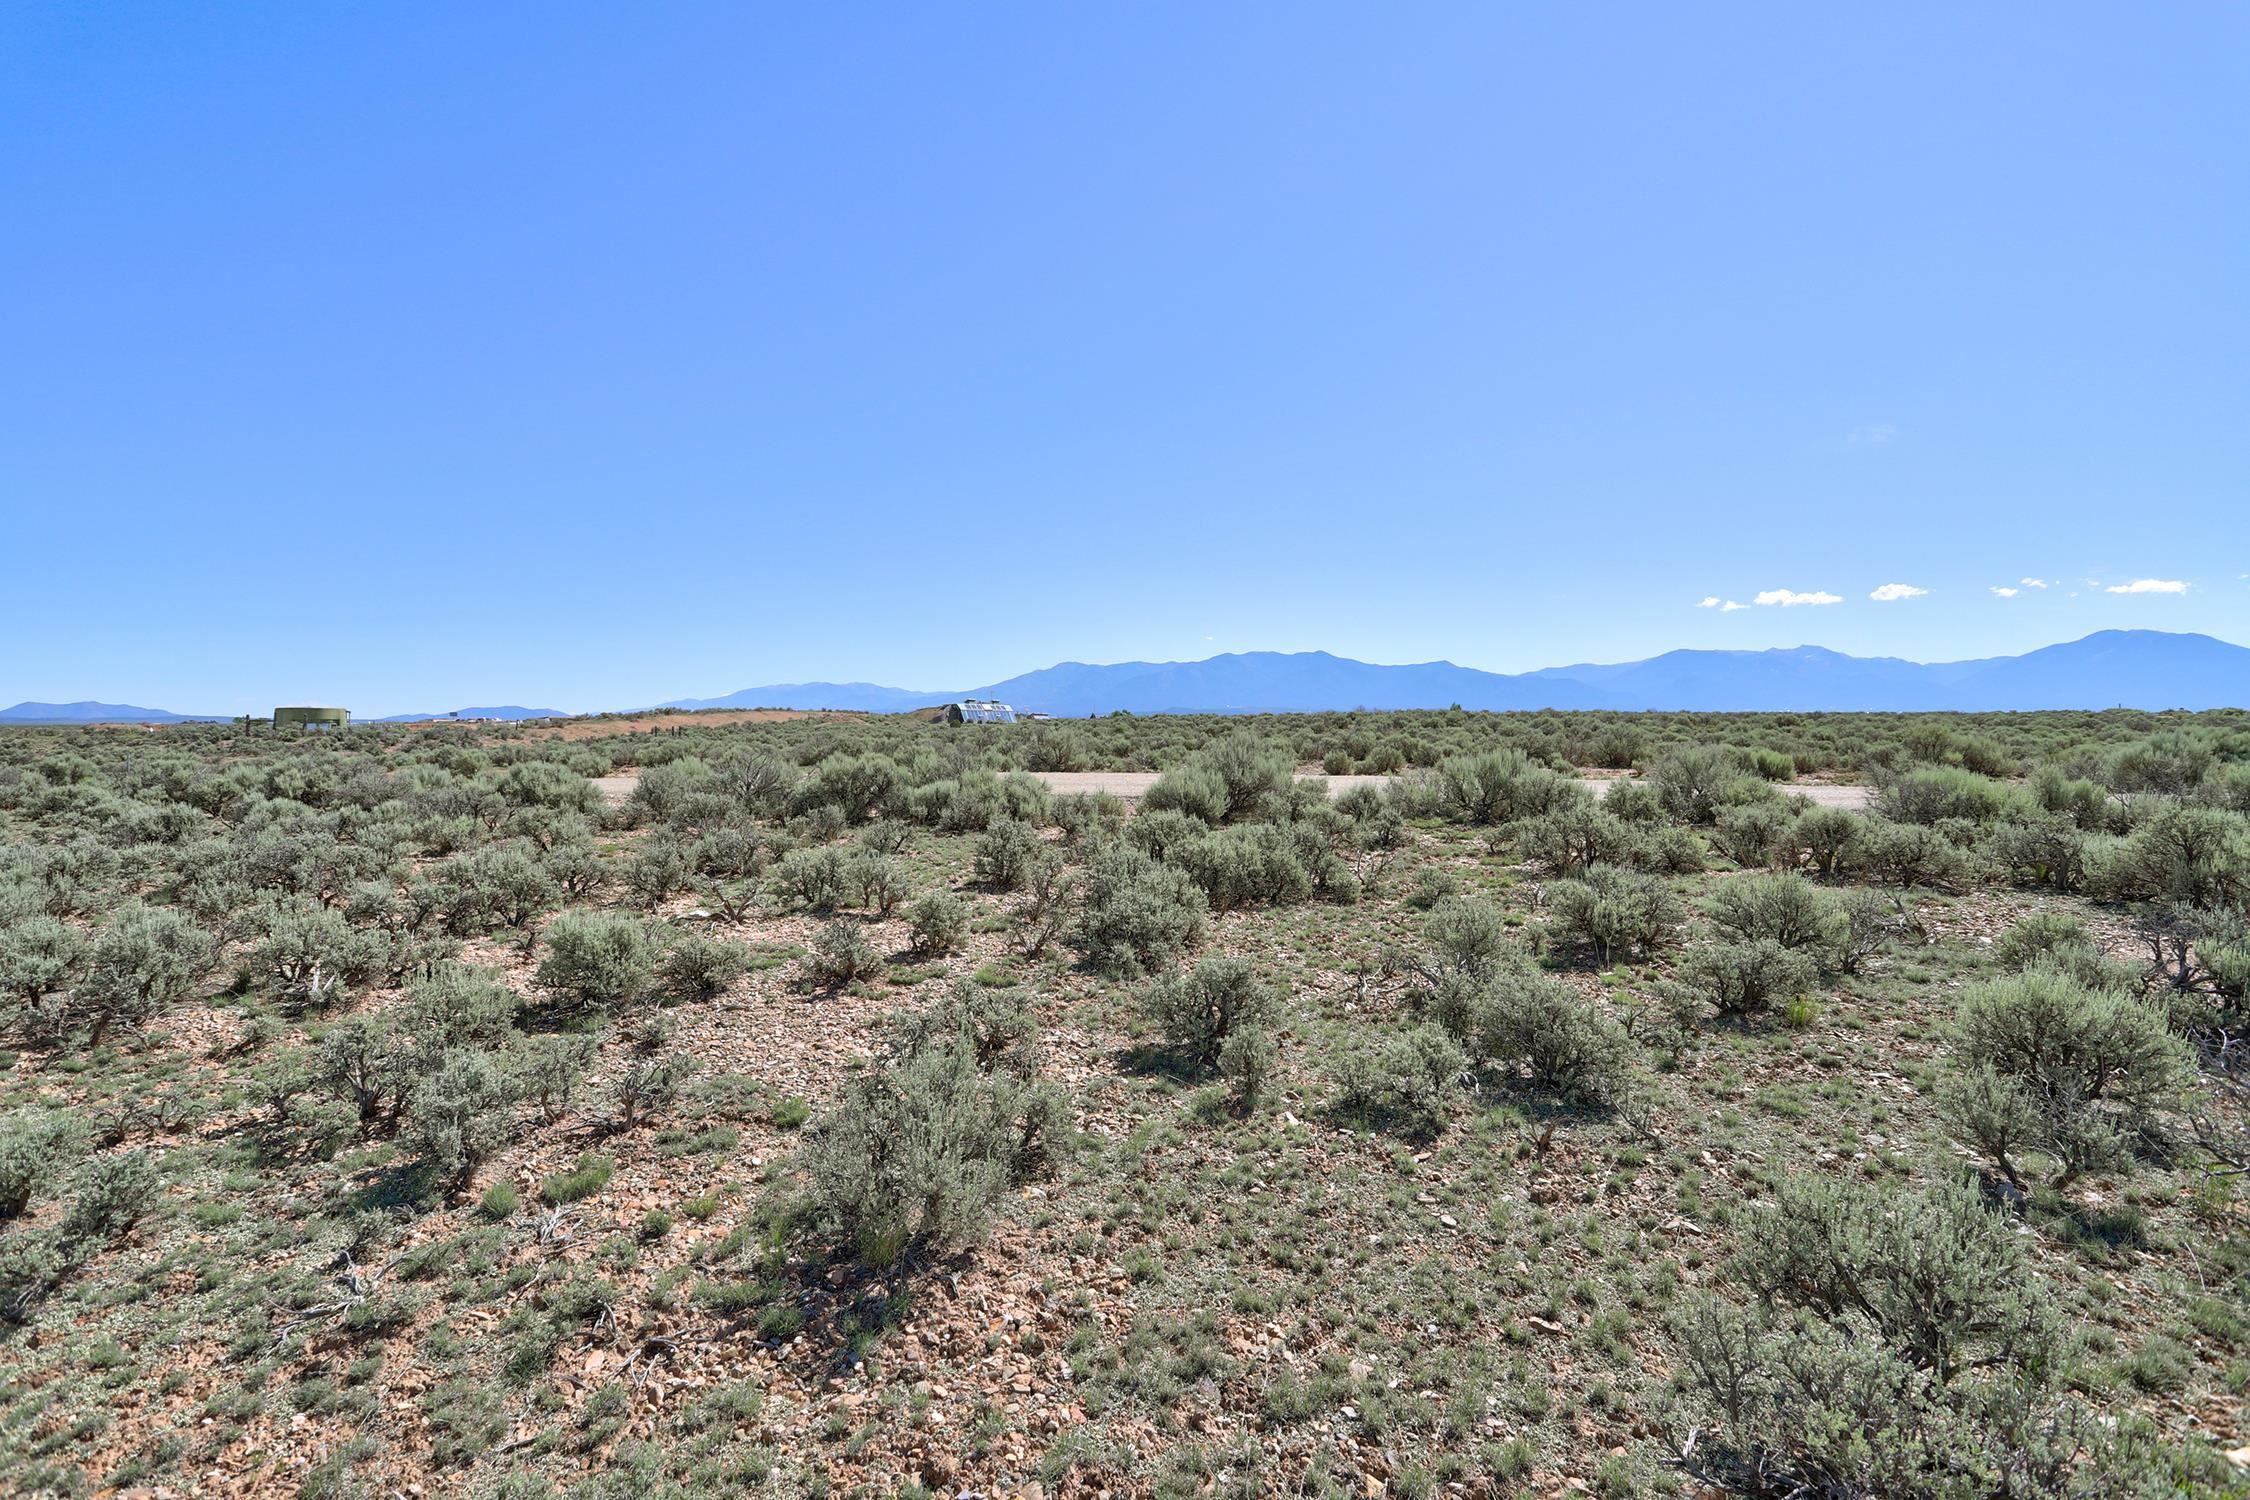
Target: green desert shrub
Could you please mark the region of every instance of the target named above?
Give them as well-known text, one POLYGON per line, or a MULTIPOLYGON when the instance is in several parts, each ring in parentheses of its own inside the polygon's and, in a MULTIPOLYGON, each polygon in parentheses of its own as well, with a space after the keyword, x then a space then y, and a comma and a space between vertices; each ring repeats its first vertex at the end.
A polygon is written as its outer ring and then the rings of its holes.
POLYGON ((2067 967, 2071 961, 2066 956, 2081 951, 2091 954, 2095 946, 2093 936, 2083 919, 2064 912, 2038 911, 2011 926, 1994 944, 1992 958, 2001 968, 2016 973, 2036 966, 2067 967))
POLYGON ((416 1081, 419 1061, 416 1047, 381 1018, 361 1013, 344 1019, 323 1033, 311 1063, 313 1079, 341 1102, 350 1106, 362 1128, 387 1129, 395 1124, 416 1081))
POLYGON ((611 1085, 611 1095, 619 1125, 628 1129, 671 1106, 700 1067, 700 1060, 689 1052, 660 1048, 641 1051, 630 1057, 611 1085))
POLYGON ((1706 1479, 1747 1493, 1939 1500, 1969 1494, 2045 1496, 2172 1493, 2120 1428, 2103 1424, 2059 1389, 2064 1340, 2051 1293, 2033 1271, 2016 1234, 1964 1184, 1923 1191, 1799 1176, 1781 1180, 1772 1203, 1753 1212, 1729 1279, 1744 1301, 1700 1293, 1673 1315, 1670 1328, 1701 1442, 1690 1456, 1690 1468, 1706 1479))
POLYGON ((2097 895, 2116 900, 2162 900, 2192 907, 2250 909, 2250 817, 2226 810, 2182 804, 2167 804, 2159 808, 2122 841, 2095 846, 2100 853, 2089 861, 2088 883, 2097 895))
POLYGON ((2087 837, 2066 818, 2052 813, 2011 819, 1996 825, 1984 844, 1984 854, 1996 868, 2021 885, 2071 892, 2082 889, 2086 883, 2089 845, 2087 837))
POLYGON ((1623 1028, 1557 978, 1526 967, 1497 975, 1489 982, 1472 1017, 1472 1046, 1482 1061, 1505 1070, 1521 1070, 1535 1087, 1551 1091, 1572 1102, 1597 1106, 1620 1104, 1628 1091, 1637 1048, 1623 1028))
POLYGON ((1521 750, 1513 748, 1448 758, 1437 766, 1438 786, 1446 809, 1455 819, 1478 825, 1498 825, 1547 814, 1567 804, 1590 800, 1590 796, 1579 783, 1529 759, 1521 750))
POLYGON ((903 866, 896 859, 863 847, 845 857, 843 867, 843 887, 847 901, 872 912, 879 919, 888 919, 912 891, 903 866))
POLYGON ((1816 806, 1799 815, 1788 835, 1791 844, 1804 852, 1812 869, 1824 879, 1833 879, 1853 869, 1863 844, 1866 819, 1842 808, 1816 806))
POLYGON ((275 996, 291 1007, 299 1009, 335 1003, 349 986, 363 983, 384 967, 390 956, 390 944, 382 933, 353 928, 336 909, 307 904, 282 904, 267 909, 261 920, 265 935, 248 957, 249 968, 266 978, 275 996))
POLYGON ((1629 862, 1641 839, 1632 827, 1589 800, 1572 800, 1514 826, 1513 837, 1517 849, 1529 861, 1558 876, 1572 876, 1592 865, 1629 862))
POLYGON ((1763 1013, 1780 1002, 1805 993, 1813 981, 1816 967, 1807 952, 1787 947, 1767 936, 1749 940, 1707 942, 1690 949, 1681 963, 1681 979, 1724 1015, 1749 1016, 1763 1013))
POLYGON ((1273 905, 1300 902, 1312 895, 1313 880, 1299 856, 1292 832, 1272 823, 1258 822, 1219 828, 1188 839, 1167 851, 1166 860, 1182 869, 1195 881, 1212 909, 1223 911, 1254 905, 1273 905))
POLYGON ((624 885, 637 904, 652 911, 678 892, 687 888, 693 881, 695 870, 689 847, 675 837, 660 835, 649 838, 625 861, 621 872, 624 885))
POLYGON ((1885 950, 1907 923, 1895 899, 1861 887, 1837 891, 1831 899, 1831 918, 1814 951, 1820 967, 1835 973, 1858 976, 1869 961, 1885 950))
POLYGON ((513 1034, 515 1019, 522 1002, 497 971, 461 964, 447 964, 408 988, 401 1013, 402 1024, 420 1045, 440 1051, 461 1047, 489 1047, 501 1045, 513 1034))
POLYGON ((1743 876, 1721 882, 1708 908, 1711 921, 1724 934, 1741 941, 1767 940, 1791 950, 1814 949, 1826 938, 1837 912, 1827 894, 1795 872, 1743 876))
POLYGON ((1258 979, 1253 965, 1246 958, 1212 957, 1200 961, 1191 972, 1169 974, 1149 986, 1142 996, 1142 1010, 1173 1048, 1199 1068, 1216 1064, 1228 1038, 1241 1028, 1271 1026, 1279 1006, 1273 991, 1258 979))
POLYGON ((89 1133, 83 1118, 71 1112, 26 1105, 0 1116, 0 1221, 22 1214, 35 1196, 55 1182, 83 1148, 89 1133))
POLYGON ((1714 824, 1722 808, 1738 797, 1740 784, 1749 779, 1737 754, 1723 747, 1709 745, 1688 745, 1666 752, 1650 770, 1648 778, 1666 814, 1676 822, 1700 825, 1714 824))
POLYGON ((958 948, 968 927, 969 910, 965 902, 950 890, 936 889, 923 893, 907 906, 906 915, 912 947, 916 954, 926 958, 940 956, 958 948))
POLYGON ((1082 878, 1079 915, 1066 937, 1070 947, 1092 968, 1115 977, 1132 977, 1163 968, 1203 938, 1208 903, 1201 890, 1186 873, 1126 844, 1101 851, 1089 863, 1082 878))
POLYGON ((1012 818, 1002 818, 991 823, 976 842, 973 857, 973 873, 977 881, 1002 891, 1012 891, 1018 888, 1032 862, 1044 849, 1036 831, 1028 824, 1012 818))
POLYGON ((541 937, 542 955, 536 971, 536 983, 563 1003, 589 1007, 625 1006, 643 997, 654 980, 659 949, 645 924, 626 915, 571 909, 556 916, 541 937))
POLYGON ((687 999, 707 999, 716 995, 748 971, 751 954, 739 944, 722 941, 691 931, 678 931, 669 936, 657 965, 658 978, 669 992, 687 999))
POLYGON ((74 993, 72 1016, 89 1029, 89 1045, 99 1047, 114 1026, 136 1026, 189 996, 216 959, 216 946, 205 932, 178 912, 131 903, 119 910, 93 938, 85 976, 74 993))
POLYGON ((1658 876, 1598 864, 1587 868, 1579 878, 1548 885, 1545 895, 1556 933, 1566 940, 1595 948, 1605 966, 1619 953, 1650 953, 1674 941, 1684 912, 1668 885, 1658 876))
POLYGON ((1431 1136, 1443 1129, 1454 1098, 1459 1094, 1469 1071, 1469 1058, 1459 1043, 1442 1026, 1425 1023, 1376 1041, 1350 1044, 1332 1066, 1335 1107, 1339 1113, 1367 1124, 1380 1124, 1412 1136, 1431 1136))
POLYGON ((465 935, 496 927, 522 930, 561 899, 561 889, 549 865, 519 847, 484 847, 456 857, 445 864, 440 877, 455 893, 448 906, 448 923, 458 935, 465 935))
POLYGON ((1236 1104, 1246 1111, 1254 1111, 1279 1069, 1279 1046, 1274 1032, 1265 1024, 1245 1024, 1231 1028, 1218 1054, 1218 1070, 1230 1085, 1236 1104))
POLYGON ((1147 790, 1142 799, 1141 812, 1143 817, 1153 814, 1167 814, 1206 825, 1217 825, 1225 819, 1229 804, 1227 785, 1215 769, 1192 762, 1166 770, 1147 790))
POLYGON ((1068 1126, 1067 1100, 1059 1089, 1038 1079, 1036 1048, 1020 1035, 998 1050, 982 1051, 976 1011, 954 998, 943 1017, 893 1032, 903 1043, 878 1067, 853 1079, 828 1114, 813 1126, 803 1154, 808 1189, 792 1220, 798 1227, 849 1249, 870 1266, 883 1267, 920 1252, 974 1242, 981 1237, 991 1213, 1006 1192, 1044 1170, 1068 1126))
POLYGON ((819 911, 831 910, 846 903, 849 890, 845 854, 836 848, 823 846, 788 850, 773 866, 768 876, 770 892, 778 903, 819 911))
POLYGON ((59 1229, 65 1242, 102 1243, 116 1238, 142 1219, 154 1206, 160 1190, 154 1158, 146 1151, 132 1150, 88 1158, 71 1177, 72 1202, 59 1229))
POLYGON ((1226 805, 1219 819, 1209 821, 1232 822, 1260 816, 1290 797, 1294 758, 1284 750, 1273 747, 1249 731, 1238 731, 1216 740, 1197 756, 1195 763, 1214 773, 1225 791, 1226 805))
POLYGON ((838 917, 823 925, 801 961, 806 982, 818 987, 836 988, 870 976, 882 970, 883 961, 860 923, 848 917, 838 917))
POLYGON ((2091 989, 2065 974, 2037 967, 2020 975, 1970 986, 1963 994, 1956 1019, 1954 1072, 1941 1098, 1941 1110, 1955 1135, 1984 1154, 2020 1189, 2026 1182, 2018 1157, 2035 1150, 2057 1163, 2051 1186, 2061 1191, 2086 1172, 2129 1165, 2134 1143, 2192 1074, 2193 1056, 2155 1008, 2117 991, 2091 989))
POLYGON ((433 1068, 415 1084, 407 1104, 401 1138, 406 1148, 454 1190, 465 1186, 480 1164, 506 1147, 514 1134, 515 1081, 493 1055, 475 1050, 456 1048, 446 1051, 433 1068))
POLYGON ((1907 888, 1946 884, 1960 870, 1962 861, 1958 849, 1934 827, 1908 822, 1871 821, 1863 841, 1862 862, 1867 872, 1881 883, 1907 888))
POLYGON ((1990 778, 1960 768, 1927 766, 1884 781, 1879 788, 1878 806, 1885 816, 1900 823, 1931 825, 1957 819, 1977 823, 1988 822, 1999 816, 2009 803, 2009 787, 1990 778))
POLYGON ((590 1066, 595 1052, 595 1038, 553 1033, 545 1033, 513 1037, 503 1059, 515 1096, 536 1106, 544 1123, 554 1123, 568 1111, 575 1086, 590 1066))
POLYGON ((31 913, 0 927, 0 995, 29 1008, 38 1006, 51 992, 65 988, 86 958, 88 941, 77 927, 43 913, 31 913))
POLYGON ((1630 779, 1608 781, 1600 805, 1607 813, 1634 828, 1644 830, 1652 828, 1664 822, 1666 815, 1663 801, 1656 788, 1648 782, 1630 779))
POLYGON ((1716 848, 1744 868, 1793 864, 1796 850, 1794 839, 1796 821, 1781 803, 1766 801, 1724 807, 1718 815, 1711 836, 1716 848))

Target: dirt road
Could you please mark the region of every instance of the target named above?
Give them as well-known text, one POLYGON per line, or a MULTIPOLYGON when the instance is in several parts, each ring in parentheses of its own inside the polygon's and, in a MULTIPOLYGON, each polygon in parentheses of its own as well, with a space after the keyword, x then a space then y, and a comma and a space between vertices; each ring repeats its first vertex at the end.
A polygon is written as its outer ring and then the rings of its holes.
MULTIPOLYGON (((1157 779, 1157 773, 1098 771, 1094 772, 1032 772, 1058 794, 1105 792, 1126 800, 1138 800, 1157 779)), ((1872 788, 1861 785, 1809 784, 1782 784, 1783 792, 1804 796, 1818 805, 1857 811, 1866 809, 1872 802, 1872 788)), ((636 771, 592 779, 606 800, 615 803, 625 801, 638 781, 636 771)), ((1375 775, 1340 775, 1327 777, 1331 796, 1339 795, 1357 785, 1384 785, 1392 778, 1375 775)), ((1585 778, 1584 783, 1597 798, 1606 795, 1607 789, 1617 778, 1585 778)), ((1299 779, 1310 779, 1310 773, 1300 773, 1299 779)))

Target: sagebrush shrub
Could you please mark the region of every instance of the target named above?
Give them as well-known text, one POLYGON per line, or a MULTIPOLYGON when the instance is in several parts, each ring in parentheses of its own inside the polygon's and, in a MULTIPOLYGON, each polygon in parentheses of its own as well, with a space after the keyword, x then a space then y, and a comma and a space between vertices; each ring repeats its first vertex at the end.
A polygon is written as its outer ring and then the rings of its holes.
POLYGON ((521 1000, 495 971, 463 965, 446 965, 409 988, 401 1015, 406 1031, 426 1048, 490 1047, 503 1043, 512 1033, 521 1000))
POLYGON ((1651 768, 1648 778, 1666 814, 1677 822, 1710 825, 1748 777, 1737 754, 1720 746, 1694 745, 1670 750, 1651 768))
POLYGON ((1531 760, 1520 749, 1507 749, 1446 759, 1437 766, 1438 786, 1447 810, 1457 819, 1479 825, 1497 825, 1542 815, 1568 805, 1590 801, 1590 794, 1577 782, 1531 760))
POLYGON ((965 903, 951 891, 939 889, 926 892, 908 905, 906 915, 912 947, 917 955, 927 958, 941 956, 959 947, 968 925, 969 912, 965 903))
POLYGON ((1173 1047, 1198 1067, 1216 1064, 1226 1041, 1238 1028, 1269 1026, 1279 1006, 1273 991, 1259 979, 1250 961, 1235 957, 1214 957, 1201 960, 1190 973, 1168 975, 1148 987, 1142 998, 1143 1011, 1173 1047))
POLYGON ((1963 994, 1956 1020, 1955 1075, 1941 1099, 1941 1107, 1955 1134, 1984 1153, 2019 1188, 2025 1180, 2016 1157, 2026 1148, 2048 1154, 2059 1166, 2052 1185, 2061 1191, 2087 1171, 2128 1165, 2133 1141, 2192 1073, 2193 1055, 2156 1009, 2124 993, 2092 989, 2052 969, 2036 968, 2020 975, 1970 986, 1963 994))
POLYGON ((646 993, 654 979, 658 949, 655 940, 644 923, 624 915, 571 909, 558 915, 541 936, 542 953, 534 982, 564 1002, 587 1007, 613 1007, 631 1004, 646 993))
POLYGON ((1833 879, 1851 869, 1861 850, 1866 820, 1858 814, 1839 808, 1815 806, 1798 816, 1788 834, 1789 843, 1805 853, 1813 869, 1823 878, 1833 879))
POLYGON ((478 1166, 505 1147, 514 1135, 513 1110, 518 1098, 514 1083, 497 1059, 482 1051, 454 1047, 415 1086, 409 1100, 401 1135, 408 1150, 455 1190, 466 1184, 478 1166))
POLYGON ((1278 1070, 1279 1046, 1273 1032, 1261 1023, 1236 1027, 1230 1031, 1218 1054, 1218 1069, 1231 1086, 1236 1104, 1246 1111, 1254 1111, 1278 1070))
POLYGON ((1705 1438, 1691 1462, 1705 1477, 1758 1492, 1858 1497, 1947 1497, 1967 1493, 2061 1496, 2112 1492, 2099 1479, 2100 1454, 2075 1455, 2094 1426, 2057 1394, 2061 1337, 2050 1299, 2011 1228, 1961 1184, 1920 1191, 1794 1175, 1779 1181, 1772 1204, 1753 1210, 1731 1280, 1749 1295, 1743 1304, 1702 1293, 1673 1315, 1669 1326, 1705 1438))
POLYGON ((1961 863, 1958 849, 1937 829, 1914 823, 1876 821, 1870 824, 1863 840, 1862 858, 1867 871, 1884 883, 1905 888, 1942 884, 1951 878, 1961 863))
POLYGON ((1552 1091, 1573 1102, 1602 1106, 1619 1104, 1628 1092, 1637 1048, 1623 1028, 1557 978, 1528 968, 1500 973, 1488 983, 1472 1016, 1473 1049, 1487 1063, 1505 1069, 1522 1069, 1535 1086, 1552 1091))
POLYGON ((1806 953, 1783 946, 1769 937, 1746 941, 1718 941, 1699 944, 1688 952, 1681 965, 1681 978, 1723 1014, 1737 1016, 1758 1015, 1783 1000, 1802 994, 1814 980, 1814 963, 1806 953))
POLYGON ((1512 837, 1525 858, 1560 876, 1574 875, 1592 865, 1621 863, 1629 860, 1641 837, 1628 825, 1591 801, 1573 801, 1516 825, 1512 837))
POLYGON ((33 913, 0 928, 0 993, 27 1006, 37 1006, 50 992, 64 988, 86 958, 88 943, 78 928, 43 913, 33 913))
POLYGON ((1036 1052, 1021 1038, 981 1063, 975 1036, 953 1021, 903 1029, 907 1047, 875 1070, 851 1080, 833 1108, 813 1127, 803 1154, 809 1186, 797 1225, 852 1250, 864 1263, 881 1268, 917 1252, 973 1242, 981 1236, 994 1207, 1008 1190, 1044 1169, 1067 1125, 1067 1103, 1059 1088, 1038 1081, 1036 1052))
POLYGON ((1201 940, 1206 923, 1207 899, 1185 872, 1163 863, 1128 845, 1108 848, 1091 859, 1082 878, 1080 909, 1067 941, 1092 968, 1116 977, 1133 977, 1162 968, 1201 940))
POLYGON ((611 1092, 620 1125, 627 1129, 672 1105, 686 1083, 700 1068, 700 1060, 691 1053, 658 1049, 646 1051, 629 1059, 612 1084, 611 1092))
POLYGON ((89 1132, 82 1118, 72 1112, 27 1105, 0 1116, 0 1221, 22 1214, 35 1195, 56 1180, 83 1147, 89 1132))
POLYGON ((1372 1123, 1381 1123, 1413 1136, 1432 1136, 1443 1128, 1453 1100, 1468 1074, 1469 1058, 1457 1041, 1440 1026, 1426 1023, 1392 1035, 1377 1044, 1360 1043, 1349 1047, 1333 1065, 1336 1108, 1342 1113, 1372 1123))
POLYGON ((1558 932, 1568 939, 1597 949, 1605 966, 1620 952, 1652 952, 1673 942, 1683 917, 1682 907, 1668 885, 1658 876, 1598 864, 1587 868, 1579 878, 1551 884, 1544 893, 1558 932))
POLYGON ((138 1025, 188 996, 216 959, 216 946, 208 935, 179 913, 133 903, 119 910, 93 938, 85 976, 74 993, 73 1013, 90 1028, 89 1045, 99 1047, 113 1025, 138 1025))
POLYGON ((1828 895, 1794 872, 1745 876, 1721 882, 1708 910, 1712 921, 1725 934, 1744 941, 1769 940, 1792 950, 1813 948, 1825 939, 1838 913, 1828 895))
POLYGON ((59 1228, 65 1241, 101 1243, 117 1238, 146 1215, 154 1205, 159 1192, 158 1173, 151 1153, 134 1149, 90 1158, 71 1176, 73 1201, 59 1228))
POLYGON ((1044 848, 1036 831, 1029 824, 1010 818, 1003 818, 990 824, 976 842, 973 855, 973 874, 978 882, 1003 891, 1017 890, 1032 861, 1044 848))
POLYGON ((672 993, 690 999, 707 999, 717 994, 749 970, 750 953, 739 944, 721 941, 690 931, 679 931, 670 936, 656 967, 659 979, 672 993))
POLYGON ((880 972, 884 962, 859 923, 848 917, 838 917, 825 924, 816 935, 802 962, 805 978, 812 985, 829 988, 839 987, 880 972))
POLYGON ((1299 856, 1292 832, 1271 823, 1258 822, 1218 828, 1171 847, 1164 858, 1188 873, 1204 893, 1211 908, 1222 912, 1256 904, 1287 904, 1305 900, 1312 894, 1313 880, 1299 856))

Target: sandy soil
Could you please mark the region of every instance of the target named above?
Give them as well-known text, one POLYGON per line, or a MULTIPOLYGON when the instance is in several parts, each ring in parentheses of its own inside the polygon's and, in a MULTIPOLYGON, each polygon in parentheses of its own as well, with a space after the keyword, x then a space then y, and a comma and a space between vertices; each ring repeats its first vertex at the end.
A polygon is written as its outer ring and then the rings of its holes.
MULTIPOLYGON (((1157 772, 1096 771, 1032 773, 1058 793, 1084 793, 1105 792, 1126 800, 1138 800, 1157 779, 1157 772)), ((1862 811, 1871 804, 1873 791, 1868 786, 1807 783, 1784 785, 1785 792, 1804 796, 1818 805, 1862 811)), ((625 801, 639 778, 636 771, 592 779, 605 798, 613 803, 625 801)), ((1331 795, 1339 795, 1357 785, 1384 785, 1392 778, 1376 775, 1341 775, 1327 777, 1331 795)), ((1584 783, 1596 797, 1602 797, 1619 777, 1583 777, 1584 783)), ((1299 779, 1309 779, 1317 773, 1299 773, 1299 779)))

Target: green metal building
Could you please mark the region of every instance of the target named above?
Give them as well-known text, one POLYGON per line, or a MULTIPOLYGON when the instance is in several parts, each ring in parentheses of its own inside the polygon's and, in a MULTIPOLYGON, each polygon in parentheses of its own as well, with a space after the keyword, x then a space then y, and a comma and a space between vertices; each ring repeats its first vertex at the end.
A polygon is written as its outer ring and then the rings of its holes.
POLYGON ((295 728, 300 731, 341 729, 349 727, 350 717, 347 708, 296 706, 292 707, 278 707, 274 710, 272 722, 276 730, 295 728))

